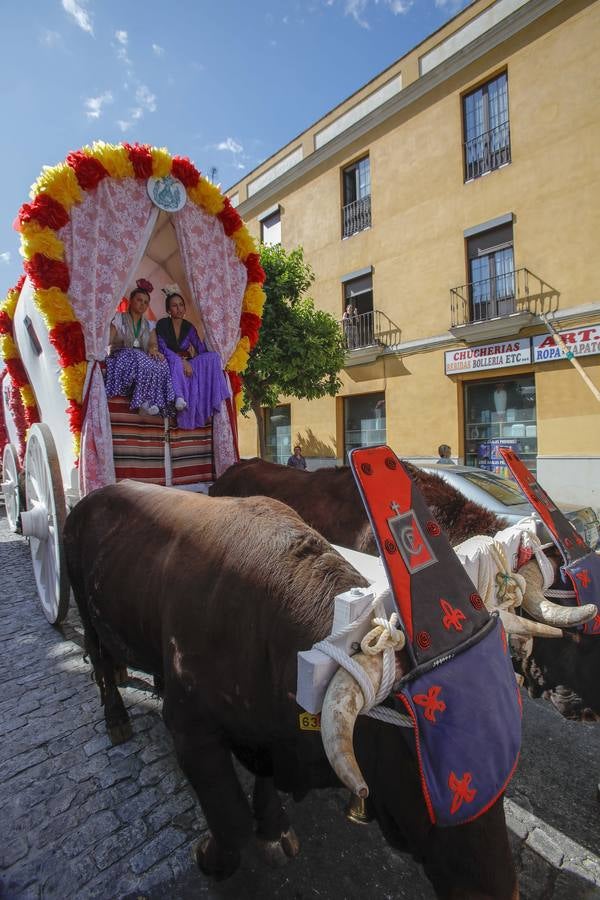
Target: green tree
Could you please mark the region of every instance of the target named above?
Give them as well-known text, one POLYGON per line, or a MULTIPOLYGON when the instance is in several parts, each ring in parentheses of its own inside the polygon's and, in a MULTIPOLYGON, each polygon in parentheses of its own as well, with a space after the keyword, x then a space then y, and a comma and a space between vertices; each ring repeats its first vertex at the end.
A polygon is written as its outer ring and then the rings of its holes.
POLYGON ((305 260, 302 246, 287 252, 279 245, 263 246, 260 252, 261 262, 266 274, 264 289, 267 297, 264 309, 259 341, 251 353, 248 366, 244 375, 244 414, 251 409, 256 416, 261 457, 265 457, 266 441, 263 409, 277 406, 280 398, 288 396, 311 400, 328 395, 335 397, 341 386, 338 374, 343 366, 345 354, 343 335, 338 323, 330 314, 316 309, 312 298, 305 295, 315 280, 314 272, 305 260))

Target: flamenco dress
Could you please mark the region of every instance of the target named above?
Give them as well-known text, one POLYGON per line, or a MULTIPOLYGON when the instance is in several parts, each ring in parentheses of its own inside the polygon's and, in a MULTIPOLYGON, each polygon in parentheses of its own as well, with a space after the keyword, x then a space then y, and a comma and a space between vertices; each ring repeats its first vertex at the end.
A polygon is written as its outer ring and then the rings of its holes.
POLYGON ((119 313, 114 318, 112 323, 116 328, 117 336, 106 362, 105 384, 107 397, 124 396, 130 398, 130 410, 156 411, 152 407, 158 408, 159 415, 166 416, 172 414, 175 396, 168 363, 164 360, 159 360, 147 355, 151 331, 150 324, 144 317, 138 324, 139 331, 134 326, 131 316, 127 313, 119 313))

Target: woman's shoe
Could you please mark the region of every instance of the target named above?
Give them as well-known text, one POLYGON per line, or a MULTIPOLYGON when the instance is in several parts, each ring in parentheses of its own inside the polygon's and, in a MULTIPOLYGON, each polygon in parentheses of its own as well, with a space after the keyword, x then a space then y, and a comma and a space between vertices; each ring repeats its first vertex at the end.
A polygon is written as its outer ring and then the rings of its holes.
POLYGON ((159 407, 155 404, 151 405, 147 403, 143 403, 140 408, 144 413, 151 416, 155 416, 159 414, 159 407))
POLYGON ((183 397, 178 397, 175 401, 175 407, 177 411, 182 411, 186 409, 187 407, 187 403, 183 397))

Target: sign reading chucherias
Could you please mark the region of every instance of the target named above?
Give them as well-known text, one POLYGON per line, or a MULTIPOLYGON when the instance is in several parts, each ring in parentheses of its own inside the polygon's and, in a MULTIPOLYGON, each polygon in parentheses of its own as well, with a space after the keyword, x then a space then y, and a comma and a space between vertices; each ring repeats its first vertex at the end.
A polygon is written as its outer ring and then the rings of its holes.
POLYGON ((451 350, 445 352, 445 374, 451 374, 467 371, 475 371, 509 367, 527 364, 531 363, 531 352, 530 339, 513 339, 503 342, 451 350))

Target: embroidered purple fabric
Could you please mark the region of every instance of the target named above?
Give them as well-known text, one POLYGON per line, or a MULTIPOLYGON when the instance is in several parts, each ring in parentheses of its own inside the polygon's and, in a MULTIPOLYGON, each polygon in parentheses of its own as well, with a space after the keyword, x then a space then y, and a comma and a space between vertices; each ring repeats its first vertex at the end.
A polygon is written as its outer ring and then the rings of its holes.
POLYGON ((130 409, 137 410, 144 404, 158 406, 161 416, 172 414, 175 395, 167 360, 160 361, 151 357, 141 350, 130 348, 125 348, 113 352, 106 360, 106 397, 123 396, 130 397, 130 409))

